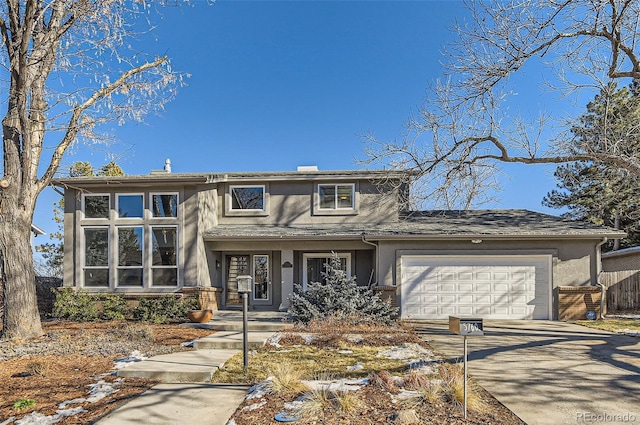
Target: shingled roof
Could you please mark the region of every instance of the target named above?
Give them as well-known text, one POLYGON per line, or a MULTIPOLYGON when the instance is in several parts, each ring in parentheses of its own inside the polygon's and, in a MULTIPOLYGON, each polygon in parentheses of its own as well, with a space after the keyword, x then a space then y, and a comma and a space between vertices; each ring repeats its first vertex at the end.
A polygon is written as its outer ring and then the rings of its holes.
POLYGON ((369 239, 392 239, 403 238, 430 239, 479 237, 488 238, 599 238, 623 238, 626 233, 607 227, 594 225, 589 223, 569 220, 559 217, 527 210, 490 210, 450 211, 434 210, 407 213, 396 222, 373 224, 330 224, 281 226, 269 225, 220 225, 205 231, 204 238, 210 240, 243 239, 360 239, 363 234, 369 239))

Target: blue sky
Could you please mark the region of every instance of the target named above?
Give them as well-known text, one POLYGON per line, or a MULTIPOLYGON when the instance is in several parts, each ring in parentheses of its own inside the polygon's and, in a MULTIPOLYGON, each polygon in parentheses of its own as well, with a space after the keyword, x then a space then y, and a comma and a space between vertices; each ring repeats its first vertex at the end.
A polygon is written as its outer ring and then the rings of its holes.
MULTIPOLYGON (((406 120, 423 102, 429 83, 441 76, 441 48, 453 35, 449 30, 453 19, 463 20, 467 13, 461 1, 267 1, 218 0, 213 6, 197 0, 192 7, 174 7, 165 9, 152 36, 138 41, 142 50, 169 56, 175 69, 192 75, 160 116, 149 116, 145 124, 130 124, 110 129, 118 141, 109 149, 122 156, 116 160, 127 174, 145 174, 164 165, 165 158, 171 158, 173 172, 272 171, 294 170, 299 165, 317 165, 321 170, 360 169, 355 159, 364 157, 363 134, 371 132, 380 139, 389 140, 400 137, 406 120)), ((523 208, 557 214, 541 205, 542 196, 555 187, 552 166, 508 166, 500 199, 492 208, 523 208)), ((39 201, 34 222, 49 233, 57 228, 52 221, 52 205, 58 196, 48 190, 39 201)), ((67 165, 79 160, 89 161, 98 167, 111 160, 104 151, 79 147, 64 159, 67 165)), ((519 94, 519 110, 530 110, 536 116, 540 100, 536 84, 528 83, 519 94)), ((534 72, 522 77, 532 82, 542 78, 534 72)))

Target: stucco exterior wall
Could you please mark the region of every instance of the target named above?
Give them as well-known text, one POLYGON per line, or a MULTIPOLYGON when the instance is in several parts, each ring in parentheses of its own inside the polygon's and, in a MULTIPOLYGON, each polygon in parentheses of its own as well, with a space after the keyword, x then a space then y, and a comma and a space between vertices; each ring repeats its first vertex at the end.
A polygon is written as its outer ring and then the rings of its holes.
POLYGON ((218 196, 218 221, 219 225, 234 224, 295 225, 326 223, 378 223, 398 221, 399 202, 397 191, 382 197, 378 187, 369 181, 356 179, 348 181, 278 181, 266 183, 262 181, 245 182, 241 185, 265 184, 265 204, 269 207, 265 214, 239 215, 235 214, 231 215, 228 211, 229 195, 229 184, 220 184, 218 196), (355 183, 355 197, 356 213, 347 212, 326 214, 318 212, 314 204, 315 194, 318 183, 355 183))

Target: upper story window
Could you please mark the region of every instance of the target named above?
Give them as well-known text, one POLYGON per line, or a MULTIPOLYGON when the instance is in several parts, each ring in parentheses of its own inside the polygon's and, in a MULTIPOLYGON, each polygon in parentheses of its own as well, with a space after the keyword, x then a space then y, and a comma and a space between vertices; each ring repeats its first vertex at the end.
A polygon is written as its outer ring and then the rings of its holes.
POLYGON ((110 203, 110 196, 107 194, 93 194, 89 195, 87 194, 83 196, 83 210, 85 218, 96 219, 109 219, 110 203))
POLYGON ((117 194, 117 209, 119 218, 142 218, 144 213, 144 209, 143 194, 117 194))
POLYGON ((318 184, 319 210, 351 210, 355 209, 355 184, 318 184))
POLYGON ((265 211, 265 186, 230 186, 229 192, 231 200, 231 211, 265 211))
POLYGON ((151 195, 151 202, 150 209, 153 218, 177 218, 178 214, 178 193, 155 193, 151 195))

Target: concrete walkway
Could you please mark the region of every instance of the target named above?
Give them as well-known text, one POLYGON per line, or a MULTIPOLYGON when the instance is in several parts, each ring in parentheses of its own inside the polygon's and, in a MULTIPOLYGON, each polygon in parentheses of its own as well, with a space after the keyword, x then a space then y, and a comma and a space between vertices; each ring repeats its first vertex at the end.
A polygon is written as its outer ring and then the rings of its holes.
MULTIPOLYGON (((613 334, 567 323, 551 321, 485 321, 485 336, 468 337, 469 373, 482 386, 529 425, 550 425, 592 423, 623 424, 640 423, 640 338, 613 334)), ((463 353, 463 337, 451 334, 448 330, 448 321, 422 321, 416 324, 416 329, 446 358, 462 361, 463 353)))
MULTIPOLYGON (((243 400, 249 387, 245 385, 215 384, 215 372, 231 357, 242 351, 243 344, 242 321, 242 313, 237 311, 218 311, 210 322, 205 324, 184 324, 190 326, 211 329, 213 335, 194 341, 195 350, 155 356, 117 371, 117 375, 123 377, 136 377, 154 379, 162 382, 94 423, 101 425, 125 425, 129 424, 170 425, 185 423, 192 425, 204 424, 211 425, 224 425, 243 400)), ((248 340, 250 348, 260 346, 275 332, 287 327, 282 321, 284 314, 274 312, 249 312, 249 325, 248 340)))

